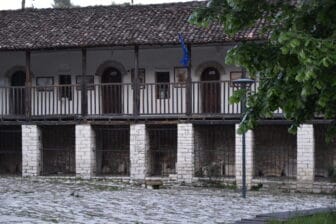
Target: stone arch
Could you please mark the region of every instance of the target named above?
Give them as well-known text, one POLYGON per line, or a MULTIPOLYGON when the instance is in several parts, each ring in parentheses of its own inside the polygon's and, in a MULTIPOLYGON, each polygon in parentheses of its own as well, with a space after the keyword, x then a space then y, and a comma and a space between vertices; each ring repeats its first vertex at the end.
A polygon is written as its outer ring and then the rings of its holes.
POLYGON ((12 67, 5 72, 5 75, 6 83, 10 85, 11 78, 12 76, 15 72, 19 72, 20 71, 25 72, 26 70, 25 66, 20 65, 16 65, 12 67))
POLYGON ((13 73, 20 71, 21 71, 25 72, 25 68, 26 70, 25 66, 19 65, 17 65, 12 67, 6 71, 5 76, 6 78, 10 78, 11 77, 13 73))
POLYGON ((102 76, 102 75, 105 70, 106 69, 110 67, 112 67, 120 71, 121 75, 123 76, 127 74, 127 70, 125 68, 120 62, 114 61, 105 61, 105 62, 99 65, 96 71, 96 75, 98 76, 102 76))
POLYGON ((208 62, 203 62, 203 63, 197 66, 195 74, 196 74, 196 76, 200 78, 204 70, 210 67, 212 67, 216 69, 219 73, 223 75, 224 73, 225 75, 225 70, 223 66, 219 63, 215 61, 206 61, 208 62))

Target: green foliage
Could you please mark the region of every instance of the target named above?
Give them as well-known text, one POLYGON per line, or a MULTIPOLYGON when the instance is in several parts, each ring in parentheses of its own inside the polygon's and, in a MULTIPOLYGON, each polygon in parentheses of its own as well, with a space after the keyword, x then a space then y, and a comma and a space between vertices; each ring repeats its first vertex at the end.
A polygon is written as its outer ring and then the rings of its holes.
POLYGON ((328 172, 328 177, 329 177, 331 181, 335 183, 336 181, 336 167, 329 167, 328 172))
POLYGON ((289 220, 290 221, 272 221, 268 223, 271 224, 334 224, 336 219, 336 212, 331 212, 329 213, 322 213, 310 216, 301 217, 297 217, 289 220))
MULTIPOLYGON (((271 117, 274 111, 281 108, 286 118, 293 121, 290 131, 295 133, 299 125, 321 114, 327 119, 336 120, 336 0, 305 0, 295 5, 283 0, 274 1, 262 0, 257 1, 243 0, 211 0, 206 7, 201 8, 194 12, 190 19, 192 23, 204 26, 209 25, 213 22, 219 22, 223 24, 224 32, 230 35, 235 35, 242 31, 251 28, 258 22, 264 23, 260 34, 265 37, 265 41, 253 42, 243 42, 238 44, 228 52, 225 63, 244 67, 252 77, 259 80, 258 92, 249 96, 247 100, 248 107, 245 118, 240 127, 240 132, 244 132, 254 127, 258 119, 271 117)), ((239 91, 231 100, 237 102, 242 99, 242 95, 239 91)), ((336 133, 335 122, 330 125, 330 132, 336 133)))
POLYGON ((255 185, 251 187, 251 191, 259 191, 263 186, 264 185, 260 183, 257 185, 255 185))
POLYGON ((54 4, 53 7, 56 8, 70 8, 75 6, 71 3, 71 0, 54 0, 54 4))

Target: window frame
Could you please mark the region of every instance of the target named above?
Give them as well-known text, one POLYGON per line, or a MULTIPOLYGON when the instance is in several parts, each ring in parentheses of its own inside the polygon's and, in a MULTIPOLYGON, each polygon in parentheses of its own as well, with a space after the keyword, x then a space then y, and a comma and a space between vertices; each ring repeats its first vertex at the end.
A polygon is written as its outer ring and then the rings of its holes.
MULTIPOLYGON (((140 87, 140 89, 144 89, 146 87, 145 82, 146 84, 146 69, 144 68, 139 68, 138 71, 138 75, 140 87)), ((131 69, 131 83, 133 84, 134 82, 134 75, 135 75, 134 73, 135 69, 131 69)), ((133 89, 133 85, 132 86, 133 89)))
POLYGON ((68 74, 59 74, 58 76, 59 92, 59 98, 61 99, 65 99, 72 100, 74 95, 74 92, 72 88, 72 75, 68 74), (61 84, 61 77, 64 76, 69 76, 70 78, 70 83, 68 84, 61 84), (70 87, 70 92, 69 90, 70 87))
POLYGON ((52 76, 38 76, 35 78, 36 84, 36 90, 39 92, 52 92, 54 88, 53 89, 54 81, 54 77, 52 76), (52 84, 45 86, 47 85, 41 85, 39 82, 39 80, 44 80, 42 79, 46 79, 52 82, 50 83, 52 84))
POLYGON ((185 88, 187 84, 188 72, 188 68, 186 67, 174 67, 174 87, 177 88, 185 88), (181 75, 183 76, 180 76, 181 75))
POLYGON ((155 71, 155 82, 156 86, 155 91, 156 99, 160 99, 161 100, 166 99, 170 99, 170 71, 164 70, 160 71, 155 71), (167 82, 158 82, 158 74, 161 73, 167 73, 168 75, 168 81, 166 85, 165 83, 167 82), (165 90, 164 95, 162 98, 161 92, 165 90))
MULTIPOLYGON (((85 78, 86 83, 86 87, 88 91, 90 90, 94 90, 94 86, 95 82, 94 77, 93 75, 86 75, 85 78)), ((76 83, 77 87, 76 88, 77 90, 81 90, 81 82, 80 82, 82 77, 84 76, 81 75, 76 75, 76 83)))

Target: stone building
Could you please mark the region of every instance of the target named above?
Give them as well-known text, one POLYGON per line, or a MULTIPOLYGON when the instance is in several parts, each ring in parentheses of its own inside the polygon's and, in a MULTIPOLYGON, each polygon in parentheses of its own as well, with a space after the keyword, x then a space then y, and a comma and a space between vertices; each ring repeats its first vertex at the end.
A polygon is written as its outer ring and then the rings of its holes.
MULTIPOLYGON (((228 50, 240 41, 261 41, 264 37, 259 33, 260 25, 232 37, 225 34, 218 23, 205 28, 197 27, 187 22, 194 9, 204 4, 203 2, 184 3, 138 6, 117 6, 62 9, 33 9, 0 12, 0 175, 15 174, 25 176, 52 175, 74 175, 86 178, 108 176, 143 182, 147 180, 157 179, 188 183, 215 182, 241 185, 242 166, 241 161, 241 136, 235 133, 241 118, 240 105, 230 105, 229 99, 235 89, 231 82, 241 76, 242 69, 224 63, 224 58, 228 50), (188 68, 181 66, 180 59, 184 57, 178 37, 179 33, 183 36, 192 60, 188 68)), ((324 143, 326 121, 317 119, 301 126, 296 137, 287 133, 289 121, 284 120, 279 109, 272 119, 262 120, 256 129, 247 133, 247 177, 249 186, 261 184, 266 187, 278 186, 295 190, 334 191, 335 187, 331 180, 331 169, 336 167, 336 145, 324 143)), ((251 87, 256 88, 257 82, 251 87)))

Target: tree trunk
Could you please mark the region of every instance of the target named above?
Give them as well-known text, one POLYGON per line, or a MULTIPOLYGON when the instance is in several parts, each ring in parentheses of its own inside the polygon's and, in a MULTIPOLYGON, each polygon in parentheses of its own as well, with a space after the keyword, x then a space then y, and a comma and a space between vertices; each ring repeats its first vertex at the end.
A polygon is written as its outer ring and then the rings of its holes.
POLYGON ((25 8, 25 0, 22 0, 22 10, 26 9, 25 8))

